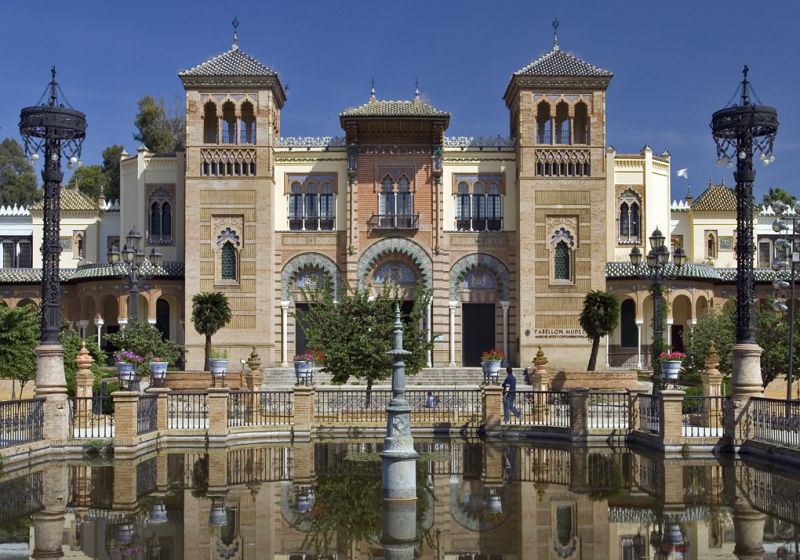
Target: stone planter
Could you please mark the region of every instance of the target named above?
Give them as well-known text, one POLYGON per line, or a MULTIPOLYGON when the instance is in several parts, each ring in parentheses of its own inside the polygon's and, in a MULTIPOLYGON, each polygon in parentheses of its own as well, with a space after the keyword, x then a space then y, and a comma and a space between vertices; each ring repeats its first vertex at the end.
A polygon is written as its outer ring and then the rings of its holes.
POLYGON ((485 367, 486 375, 496 381, 499 375, 502 364, 502 360, 486 360, 485 363, 485 367))
POLYGON ((673 384, 677 383, 679 379, 679 374, 683 360, 662 360, 661 365, 662 373, 666 381, 673 384))
POLYGON ((122 383, 129 383, 133 381, 135 377, 135 366, 133 363, 125 362, 117 362, 116 367, 118 380, 122 383))
POLYGON ((314 366, 313 362, 305 360, 295 360, 294 363, 295 373, 298 384, 308 384, 308 380, 312 377, 313 373, 314 366))
POLYGON ((228 359, 224 358, 210 358, 209 361, 209 367, 212 377, 217 378, 223 378, 226 374, 228 363, 228 359))
POLYGON ((168 365, 168 362, 158 362, 154 361, 149 363, 150 373, 154 380, 162 380, 165 378, 168 365))

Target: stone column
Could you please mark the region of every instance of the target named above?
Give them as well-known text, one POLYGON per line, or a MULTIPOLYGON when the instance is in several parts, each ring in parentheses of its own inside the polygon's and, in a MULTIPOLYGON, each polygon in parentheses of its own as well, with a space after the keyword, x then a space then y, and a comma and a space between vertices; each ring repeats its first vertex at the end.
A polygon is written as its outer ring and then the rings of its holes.
POLYGON ((208 416, 209 420, 208 429, 208 437, 209 443, 224 444, 228 433, 228 401, 230 389, 226 387, 214 387, 208 389, 208 416))
POLYGON ((735 534, 735 546, 733 552, 739 560, 761 560, 765 558, 765 551, 763 547, 764 529, 766 515, 753 508, 743 496, 736 496, 733 511, 733 522, 735 534))
POLYGON ((449 324, 450 328, 449 337, 450 362, 449 367, 456 367, 455 356, 455 317, 458 301, 451 300, 449 303, 449 324))
POLYGON ((589 389, 585 388, 577 388, 569 391, 568 395, 570 411, 570 438, 573 443, 584 443, 588 441, 589 429, 589 389))
POLYGON ((506 359, 510 363, 509 359, 508 342, 508 324, 510 301, 501 301, 500 304, 502 308, 503 320, 503 352, 506 359))
POLYGON ((756 344, 742 343, 734 345, 732 349, 733 359, 732 386, 732 396, 740 408, 744 406, 750 398, 763 396, 763 389, 760 362, 760 357, 762 353, 762 348, 756 344))
MULTIPOLYGON (((94 361, 92 357, 89 353, 84 341, 75 360, 78 369, 76 373, 76 397, 81 398, 91 398, 93 395, 93 388, 94 376, 90 368, 94 361)), ((75 407, 75 413, 76 417, 81 418, 80 423, 85 424, 92 413, 92 401, 78 402, 75 407)))
POLYGON ((171 389, 167 387, 149 387, 144 391, 149 394, 157 394, 157 410, 156 429, 160 432, 168 430, 168 396, 171 391, 171 389))
POLYGON ((301 437, 306 438, 310 437, 312 428, 314 421, 314 386, 298 385, 293 387, 293 430, 296 437, 301 437))
MULTIPOLYGON (((722 383, 723 377, 721 373, 718 369, 719 363, 719 356, 712 341, 709 347, 705 363, 705 369, 701 376, 703 387, 703 396, 708 397, 722 397, 722 383)), ((719 428, 722 424, 720 416, 721 410, 704 400, 704 416, 708 421, 708 428, 719 428)))
POLYGON ((113 492, 112 509, 118 513, 132 513, 136 511, 137 507, 137 459, 133 458, 124 459, 119 461, 115 458, 113 472, 113 492))
MULTIPOLYGON (((432 316, 433 318, 432 310, 433 304, 432 299, 428 304, 426 311, 427 331, 427 340, 430 345, 432 341, 432 316)), ((431 344, 431 346, 427 353, 427 367, 432 367, 432 357, 433 349, 431 344)))
POLYGON ((262 383, 261 360, 256 350, 255 346, 253 346, 252 351, 246 363, 249 369, 249 370, 245 375, 245 379, 248 390, 256 392, 261 390, 262 383))
POLYGON ((642 330, 643 320, 636 320, 637 332, 637 369, 641 369, 643 365, 642 362, 642 330))
POLYGON ((33 533, 33 550, 31 557, 35 559, 56 558, 63 557, 62 545, 63 540, 66 504, 69 500, 68 489, 68 478, 69 472, 66 463, 54 462, 48 462, 42 472, 42 509, 36 513, 32 515, 33 533))
POLYGON ((483 424, 488 435, 491 432, 498 432, 500 428, 502 420, 502 387, 498 385, 486 385, 482 387, 483 395, 483 424))
POLYGON ((671 328, 673 324, 673 317, 667 317, 666 322, 666 326, 665 333, 666 343, 667 347, 671 349, 672 343, 672 330, 671 328))
POLYGON ((672 448, 673 451, 678 451, 684 442, 683 433, 683 426, 682 405, 685 392, 681 390, 667 389, 661 391, 660 405, 661 409, 661 436, 664 449, 672 448))
POLYGON ((114 404, 114 444, 115 454, 119 452, 129 452, 135 449, 138 434, 137 423, 138 403, 139 395, 137 392, 125 391, 116 391, 111 394, 114 404))
POLYGON ((94 322, 97 328, 97 342, 98 346, 102 348, 102 329, 104 324, 104 320, 101 318, 95 318, 94 322))
POLYGON ((64 355, 63 347, 59 344, 41 344, 35 348, 36 360, 36 384, 35 393, 36 397, 45 397, 44 408, 43 431, 44 439, 50 441, 50 445, 63 445, 68 438, 69 426, 69 414, 67 398, 67 391, 63 360, 64 355))
POLYGON ((290 301, 283 300, 281 303, 281 367, 288 367, 288 312, 290 301))

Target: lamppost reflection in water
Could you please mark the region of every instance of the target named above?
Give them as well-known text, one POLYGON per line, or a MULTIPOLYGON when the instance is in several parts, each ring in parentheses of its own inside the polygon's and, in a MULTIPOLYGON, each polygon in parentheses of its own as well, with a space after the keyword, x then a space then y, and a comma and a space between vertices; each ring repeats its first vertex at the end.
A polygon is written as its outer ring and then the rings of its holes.
POLYGON ((383 529, 381 537, 381 543, 384 549, 384 557, 388 560, 413 560, 415 549, 417 545, 417 512, 416 501, 406 501, 383 499, 383 529))

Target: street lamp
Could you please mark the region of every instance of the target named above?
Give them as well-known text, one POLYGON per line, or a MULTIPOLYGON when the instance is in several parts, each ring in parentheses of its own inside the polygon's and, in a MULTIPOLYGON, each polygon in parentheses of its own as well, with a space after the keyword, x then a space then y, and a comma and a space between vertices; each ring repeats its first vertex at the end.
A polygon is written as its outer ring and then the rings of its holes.
POLYGON ((153 246, 147 259, 145 251, 140 247, 142 236, 134 226, 126 236, 126 242, 121 252, 115 244, 111 247, 107 254, 108 261, 112 266, 113 273, 129 280, 130 285, 128 315, 129 322, 138 320, 138 304, 139 284, 140 280, 152 278, 160 265, 162 260, 162 254, 153 246), (150 266, 145 267, 146 263, 150 266))
POLYGON ((790 288, 789 302, 788 307, 784 299, 776 299, 774 303, 776 309, 783 312, 788 312, 788 357, 787 380, 787 400, 792 400, 792 386, 794 374, 793 368, 794 350, 795 300, 795 278, 796 266, 800 260, 800 252, 798 252, 798 242, 800 242, 800 201, 795 203, 792 214, 787 213, 789 206, 783 202, 777 201, 771 205, 778 217, 771 226, 776 233, 782 233, 783 237, 776 240, 775 245, 783 250, 786 259, 775 258, 771 266, 776 273, 789 269, 790 275, 789 281, 776 278, 772 284, 778 290, 790 288))
POLYGON ((685 263, 687 259, 686 255, 682 248, 678 247, 671 254, 669 249, 665 244, 665 237, 657 227, 649 238, 651 248, 645 259, 645 265, 642 264, 643 254, 638 246, 634 246, 630 253, 630 261, 639 277, 650 282, 653 296, 653 338, 651 364, 653 371, 653 395, 661 391, 662 374, 656 372, 656 365, 663 340, 663 324, 661 318, 661 313, 664 306, 662 284, 664 280, 674 278, 685 263), (675 268, 668 267, 671 255, 675 268))
MULTIPOLYGON (((37 105, 21 109, 19 128, 24 144, 25 151, 33 164, 38 160, 42 151, 44 158, 42 176, 44 185, 43 222, 41 305, 41 345, 57 346, 60 323, 59 292, 60 226, 60 190, 64 175, 61 169, 61 156, 68 158, 68 167, 72 168, 80 163, 79 159, 87 125, 85 114, 72 108, 66 100, 62 91, 56 80, 56 70, 54 65, 51 69, 51 80, 37 105)), ((44 380, 37 379, 37 386, 44 380)))
POLYGON ((754 249, 753 228, 754 205, 753 192, 753 183, 755 176, 753 161, 754 150, 759 151, 759 158, 764 165, 774 162, 773 145, 778 126, 777 112, 775 108, 761 105, 748 80, 749 67, 744 65, 742 82, 726 107, 713 113, 711 127, 716 146, 718 164, 732 167, 732 160, 736 157, 736 169, 734 176, 736 184, 737 218, 737 238, 736 242, 737 270, 736 284, 737 289, 736 340, 733 350, 733 369, 732 384, 734 397, 758 396, 763 393, 760 366, 761 349, 756 345, 755 336, 754 277, 753 268, 754 249), (754 105, 753 98, 759 103, 754 105), (739 93, 738 105, 736 98, 739 93))

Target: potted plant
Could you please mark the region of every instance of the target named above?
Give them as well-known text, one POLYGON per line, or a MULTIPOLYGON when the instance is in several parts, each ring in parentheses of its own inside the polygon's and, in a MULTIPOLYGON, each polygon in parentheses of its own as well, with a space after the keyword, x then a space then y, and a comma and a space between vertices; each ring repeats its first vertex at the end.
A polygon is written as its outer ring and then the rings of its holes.
POLYGON ((114 355, 118 378, 121 383, 131 383, 135 378, 135 371, 138 366, 143 363, 144 359, 138 354, 134 352, 126 350, 120 350, 114 354, 114 355))
POLYGON ((149 363, 150 372, 154 385, 162 383, 166 377, 166 373, 169 362, 162 360, 162 358, 155 355, 149 363))
POLYGON ((298 385, 301 384, 307 384, 309 377, 313 376, 313 371, 316 357, 313 351, 307 351, 306 353, 300 354, 294 356, 294 367, 298 385))
POLYGON ((492 378, 497 379, 502 365, 502 361, 504 356, 502 352, 493 348, 493 349, 483 352, 481 356, 481 361, 483 362, 486 374, 492 378))
POLYGON ((675 384, 678 382, 682 362, 686 355, 680 352, 662 352, 659 357, 662 373, 667 382, 675 384))
POLYGON ((209 363, 209 368, 212 376, 215 380, 218 378, 224 378, 228 366, 227 351, 225 350, 219 350, 213 347, 210 352, 209 363))

